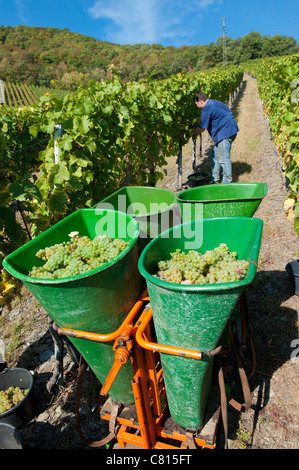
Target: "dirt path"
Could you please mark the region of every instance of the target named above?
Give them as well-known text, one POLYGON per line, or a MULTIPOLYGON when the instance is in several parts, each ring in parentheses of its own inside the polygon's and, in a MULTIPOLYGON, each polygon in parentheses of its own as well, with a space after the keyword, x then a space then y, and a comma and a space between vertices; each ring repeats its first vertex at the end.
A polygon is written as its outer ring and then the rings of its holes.
POLYGON ((253 390, 253 407, 241 417, 240 424, 239 438, 244 444, 254 448, 292 449, 299 448, 299 403, 298 382, 299 364, 291 360, 292 347, 291 342, 298 337, 298 297, 293 294, 293 289, 285 270, 287 262, 298 257, 298 237, 293 227, 293 221, 286 221, 283 204, 286 192, 276 149, 271 137, 268 123, 263 111, 262 103, 258 96, 256 81, 247 76, 244 92, 235 110, 241 132, 235 142, 232 153, 232 161, 237 180, 242 182, 247 181, 266 182, 268 186, 268 193, 254 216, 264 220, 264 226, 259 261, 259 267, 255 281, 248 290, 248 303, 250 324, 257 357, 257 370, 251 381, 251 390, 253 390))
MULTIPOLYGON (((299 449, 299 398, 298 383, 299 363, 291 360, 292 347, 290 343, 298 338, 298 316, 299 298, 293 294, 293 289, 285 270, 287 262, 298 257, 299 239, 293 227, 293 222, 286 219, 283 203, 287 193, 279 159, 276 149, 257 89, 256 81, 246 75, 243 87, 232 108, 240 129, 232 148, 231 156, 234 182, 267 182, 268 192, 254 216, 264 221, 263 233, 257 274, 253 283, 246 291, 248 303, 250 327, 256 354, 256 372, 250 380, 250 385, 253 396, 253 407, 240 416, 234 416, 238 422, 233 424, 239 429, 232 435, 231 448, 299 449)), ((202 158, 197 157, 198 171, 210 172, 210 151, 213 143, 205 132, 202 138, 202 158)), ((187 180, 187 176, 192 173, 192 145, 188 144, 183 150, 183 185, 187 180)), ((175 180, 176 169, 175 159, 171 159, 167 179, 160 185, 176 191, 175 180)))
MULTIPOLYGON (((253 402, 251 409, 241 415, 233 413, 231 448, 290 449, 299 448, 299 406, 298 381, 299 363, 291 360, 291 342, 298 337, 298 298, 293 293, 292 286, 285 272, 285 263, 297 257, 298 239, 291 221, 287 221, 284 213, 283 202, 287 194, 276 152, 262 104, 258 96, 256 82, 247 76, 242 90, 232 107, 241 131, 232 147, 232 157, 234 181, 267 182, 269 191, 255 215, 265 221, 257 275, 253 283, 246 291, 248 302, 250 326, 256 354, 256 370, 250 380, 253 402)), ((47 392, 46 386, 53 373, 55 362, 53 341, 48 328, 48 316, 33 297, 23 288, 23 298, 16 300, 10 309, 4 308, 0 319, 0 337, 4 339, 7 350, 13 338, 20 343, 9 359, 9 366, 30 368, 36 372, 35 392, 38 404, 37 416, 21 432, 25 448, 44 449, 86 449, 77 432, 75 411, 76 401, 76 373, 70 356, 66 351, 64 359, 64 384, 53 396, 47 392)), ((97 419, 89 414, 98 394, 98 384, 91 370, 85 376, 81 406, 82 429, 88 438, 99 439, 107 434, 107 427, 99 425, 97 419)), ((204 133, 202 158, 197 157, 198 170, 210 171, 209 151, 212 145, 211 139, 204 133)), ((192 173, 192 143, 183 148, 183 170, 182 181, 186 182, 188 175, 192 173)), ((167 177, 159 185, 176 191, 175 182, 176 166, 174 157, 169 160, 167 177)))

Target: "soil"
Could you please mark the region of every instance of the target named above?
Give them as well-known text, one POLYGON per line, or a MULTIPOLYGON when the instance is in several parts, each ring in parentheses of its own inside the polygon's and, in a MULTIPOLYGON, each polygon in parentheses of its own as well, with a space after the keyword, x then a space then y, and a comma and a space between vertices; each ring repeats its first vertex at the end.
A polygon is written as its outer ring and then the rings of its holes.
MULTIPOLYGON (((252 397, 252 407, 243 413, 230 412, 230 449, 299 449, 299 402, 298 383, 299 359, 295 356, 298 345, 298 296, 294 295, 294 287, 285 270, 287 262, 298 257, 298 236, 294 229, 292 220, 287 220, 283 203, 288 192, 281 167, 281 160, 274 143, 266 114, 258 94, 256 82, 252 77, 246 75, 239 93, 231 105, 240 129, 231 153, 234 182, 267 182, 268 192, 254 216, 263 220, 264 226, 257 272, 254 281, 246 290, 246 295, 249 313, 249 323, 256 359, 254 373, 250 377, 251 363, 247 369, 252 397)), ((35 374, 34 392, 36 401, 36 416, 20 430, 24 448, 35 449, 89 449, 79 436, 76 420, 77 364, 71 350, 63 348, 63 379, 49 389, 57 364, 56 359, 57 347, 49 328, 49 317, 23 285, 18 296, 11 305, 3 308, 0 317, 0 338, 4 340, 6 362, 9 367, 25 367, 35 374), (12 350, 13 342, 17 342, 12 350)), ((80 409, 80 421, 84 435, 91 439, 101 439, 108 434, 107 423, 99 421, 98 416, 91 412, 92 407, 97 401, 100 385, 92 371, 87 367, 84 377, 80 409)), ((196 162, 198 171, 210 172, 210 153, 213 143, 205 132, 202 136, 202 152, 197 148, 196 162)), ((186 188, 187 176, 193 173, 192 142, 183 148, 183 163, 182 184, 186 188)), ((169 158, 167 175, 159 185, 177 192, 176 177, 176 158, 169 158)))

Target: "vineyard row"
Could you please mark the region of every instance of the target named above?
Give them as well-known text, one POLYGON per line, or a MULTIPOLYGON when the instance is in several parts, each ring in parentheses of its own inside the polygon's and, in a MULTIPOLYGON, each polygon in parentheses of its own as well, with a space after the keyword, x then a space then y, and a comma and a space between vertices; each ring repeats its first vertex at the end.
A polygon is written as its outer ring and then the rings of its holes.
POLYGON ((298 111, 299 97, 299 53, 294 55, 276 59, 271 58, 253 61, 245 65, 245 69, 256 77, 258 86, 259 94, 264 104, 264 108, 270 123, 272 133, 277 149, 282 161, 283 169, 289 189, 289 194, 285 202, 285 208, 289 218, 294 218, 294 225, 299 235, 299 115, 298 111))
POLYGON ((148 81, 124 84, 116 77, 108 82, 96 82, 62 98, 45 93, 35 105, 17 108, 3 107, 0 113, 0 203, 3 220, 0 213, 0 229, 6 240, 21 243, 22 237, 10 217, 9 206, 15 200, 22 201, 22 207, 32 234, 41 232, 68 214, 82 207, 90 207, 123 185, 154 185, 161 178, 169 156, 177 155, 192 136, 192 127, 196 125, 198 113, 192 99, 197 91, 204 90, 210 96, 225 102, 243 80, 243 70, 234 67, 228 70, 216 70, 192 76, 180 74, 161 81, 148 81), (58 162, 54 155, 54 135, 57 124, 62 126, 62 136, 57 139, 59 149, 58 162))
POLYGON ((1 81, 3 86, 4 92, 2 99, 2 104, 8 106, 15 107, 30 106, 35 104, 39 101, 40 97, 46 93, 53 94, 60 97, 64 96, 68 91, 51 89, 44 87, 38 87, 30 85, 23 83, 17 84, 12 82, 6 81, 1 81))

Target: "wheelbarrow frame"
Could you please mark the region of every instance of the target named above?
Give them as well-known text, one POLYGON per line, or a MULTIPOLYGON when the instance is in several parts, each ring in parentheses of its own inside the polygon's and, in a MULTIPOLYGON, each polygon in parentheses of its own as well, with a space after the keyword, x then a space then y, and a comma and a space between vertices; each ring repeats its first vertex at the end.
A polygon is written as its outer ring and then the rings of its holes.
POLYGON ((163 377, 163 372, 160 362, 160 353, 169 354, 201 360, 204 354, 213 355, 218 353, 220 348, 206 353, 174 346, 158 344, 152 339, 152 311, 150 305, 147 288, 130 311, 120 327, 114 332, 106 335, 64 328, 55 325, 55 329, 59 334, 81 338, 92 341, 98 341, 102 342, 114 340, 115 361, 100 391, 100 399, 96 408, 100 415, 101 419, 109 422, 109 429, 113 431, 120 447, 124 447, 128 444, 144 449, 154 449, 215 448, 220 414, 219 404, 211 403, 215 408, 201 430, 197 432, 188 430, 172 422, 169 430, 170 419, 167 404, 167 397, 163 377), (120 404, 115 415, 115 408, 108 398, 102 407, 103 399, 108 397, 109 389, 121 367, 130 358, 133 368, 132 387, 134 398, 133 408, 120 404))

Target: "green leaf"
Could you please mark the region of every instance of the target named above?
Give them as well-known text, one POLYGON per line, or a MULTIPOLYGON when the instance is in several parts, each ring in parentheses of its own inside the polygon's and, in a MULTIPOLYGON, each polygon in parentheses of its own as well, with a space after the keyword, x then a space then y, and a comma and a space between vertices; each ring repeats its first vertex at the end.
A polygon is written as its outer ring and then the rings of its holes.
POLYGON ((168 114, 163 114, 162 116, 165 123, 169 123, 172 122, 172 117, 168 114))
POLYGON ((103 114, 108 115, 106 116, 110 116, 112 113, 114 109, 114 107, 111 103, 110 105, 108 105, 103 108, 102 109, 103 114))
POLYGON ((12 246, 16 246, 22 244, 26 239, 26 235, 19 223, 15 221, 15 216, 14 212, 10 209, 6 207, 0 206, 0 218, 2 230, 1 231, 11 240, 12 246))
POLYGON ((299 216, 299 202, 296 202, 294 209, 294 212, 296 216, 299 216))
POLYGON ((40 127, 39 128, 38 124, 35 124, 29 127, 29 131, 32 136, 36 138, 38 134, 40 127))
POLYGON ((286 113, 283 115, 283 119, 284 118, 286 122, 291 123, 292 123, 294 118, 294 114, 290 112, 286 113))
POLYGON ((151 95, 153 96, 150 96, 149 101, 150 106, 153 107, 154 107, 157 101, 157 97, 155 95, 151 95))
POLYGON ((3 205, 10 202, 11 200, 11 195, 8 191, 4 190, 6 191, 1 191, 0 194, 0 206, 4 206, 3 205))
POLYGON ((123 106, 121 106, 120 109, 120 114, 123 119, 129 119, 129 111, 127 107, 123 106))
POLYGON ((53 213, 63 214, 66 212, 69 201, 68 199, 67 194, 62 191, 58 191, 51 195, 51 196, 49 200, 49 204, 50 210, 53 213))
POLYGON ((92 101, 88 97, 84 97, 81 101, 77 102, 74 112, 79 115, 88 115, 92 111, 93 105, 92 101))
POLYGON ((49 226, 49 218, 45 217, 39 217, 37 218, 31 218, 30 221, 33 225, 31 231, 32 235, 35 236, 36 236, 41 232, 45 231, 49 226))
POLYGON ((62 162, 58 164, 54 164, 51 169, 49 180, 50 184, 52 182, 53 185, 58 185, 63 184, 70 179, 70 175, 65 162, 62 162))
POLYGON ((69 135, 68 134, 64 134, 60 139, 59 137, 58 146, 58 147, 66 151, 71 151, 72 149, 73 142, 73 138, 69 135))
POLYGON ((49 134, 53 134, 55 130, 55 125, 57 124, 53 121, 48 122, 47 124, 41 125, 41 129, 42 131, 47 133, 49 134))
POLYGON ((92 138, 88 140, 85 145, 87 146, 90 152, 91 153, 95 152, 97 147, 96 143, 92 138))
POLYGON ((86 135, 93 126, 93 124, 90 120, 88 116, 83 116, 82 118, 77 116, 75 116, 74 121, 74 128, 78 130, 78 132, 86 135))
POLYGON ((75 192, 83 189, 83 184, 82 184, 80 179, 77 177, 73 175, 70 179, 69 184, 71 190, 75 192))
POLYGON ((299 217, 296 217, 294 221, 294 227, 298 235, 299 235, 299 217))
POLYGON ((28 181, 24 181, 26 182, 16 183, 12 183, 8 185, 8 191, 13 194, 12 195, 13 199, 20 200, 18 201, 23 201, 27 199, 28 198, 32 198, 36 199, 40 202, 42 200, 42 196, 37 186, 36 186, 32 183, 28 181))
POLYGON ((74 154, 70 155, 70 161, 69 159, 70 165, 71 165, 75 164, 81 167, 86 168, 87 166, 92 164, 91 160, 87 158, 79 157, 78 158, 77 154, 74 154))

